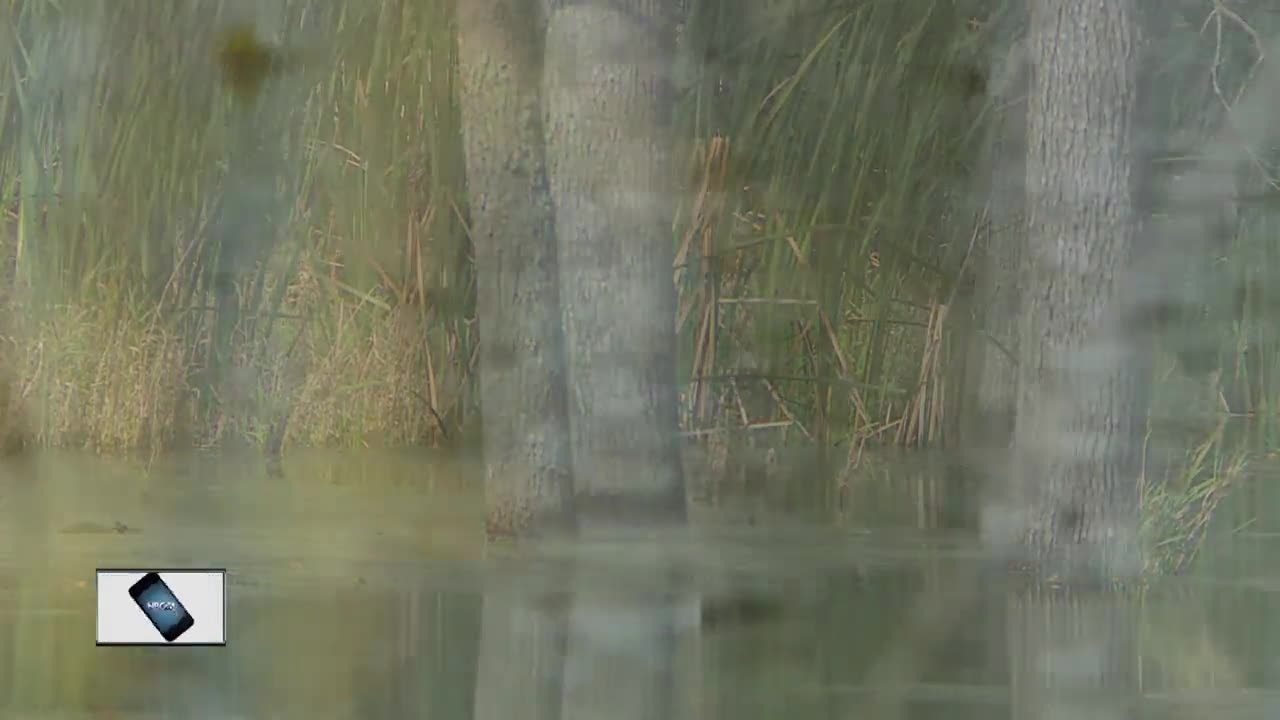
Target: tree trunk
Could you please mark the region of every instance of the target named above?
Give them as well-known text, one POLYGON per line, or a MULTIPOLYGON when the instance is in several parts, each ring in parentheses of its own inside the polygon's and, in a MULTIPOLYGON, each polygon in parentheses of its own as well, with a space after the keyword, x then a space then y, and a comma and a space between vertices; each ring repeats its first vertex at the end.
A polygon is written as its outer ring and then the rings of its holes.
POLYGON ((567 523, 572 491, 563 336, 561 328, 554 215, 547 184, 540 95, 542 52, 539 0, 467 0, 458 2, 460 99, 477 281, 477 311, 481 326, 479 367, 488 533, 510 537, 549 524, 567 523))
MULTIPOLYGON (((673 261, 674 175, 670 157, 673 142, 671 70, 675 47, 675 0, 582 0, 553 4, 548 17, 544 78, 549 178, 555 203, 561 265, 561 295, 570 373, 570 411, 576 518, 587 541, 626 525, 677 530, 686 522, 686 499, 677 434, 673 261)), ((696 683, 682 664, 696 657, 699 599, 681 588, 669 545, 660 541, 651 560, 656 588, 633 574, 626 577, 627 590, 602 586, 601 572, 582 565, 576 572, 569 622, 563 717, 662 720, 696 716, 687 691, 696 683)))
POLYGON ((1121 331, 1126 315, 1122 284, 1128 279, 1139 226, 1135 204, 1136 154, 1133 129, 1137 103, 1137 46, 1134 0, 1032 0, 1029 41, 1032 75, 1028 109, 1026 170, 1029 238, 1022 260, 1022 315, 1020 324, 1012 473, 1014 529, 1039 575, 1025 587, 1011 589, 1009 638, 1013 716, 1021 718, 1135 718, 1138 694, 1136 601, 1103 583, 1112 577, 1133 577, 1142 571, 1138 534, 1141 443, 1150 368, 1144 343, 1121 331))
MULTIPOLYGON (((568 529, 572 522, 572 485, 563 336, 561 326, 554 214, 547 184, 541 103, 542 29, 538 0, 458 0, 460 99, 477 281, 477 312, 481 323, 480 390, 488 537, 521 537, 531 533, 568 529)), ((563 597, 488 591, 483 600, 475 715, 480 720, 526 717, 535 720, 559 720, 568 607, 563 597)))
POLYGON ((673 262, 674 175, 670 158, 673 140, 671 66, 674 55, 676 4, 673 0, 585 0, 555 4, 548 18, 544 77, 548 166, 559 240, 561 292, 570 374, 570 421, 579 523, 649 516, 667 520, 684 518, 685 493, 677 439, 673 262))
POLYGON ((1010 526, 1042 573, 1063 578, 1093 579, 1132 575, 1142 570, 1137 539, 1139 482, 1149 363, 1145 346, 1121 332, 1120 284, 1126 279, 1138 226, 1133 203, 1135 156, 1132 139, 1136 94, 1136 32, 1132 0, 1036 0, 1031 9, 1030 52, 1033 63, 1026 176, 1029 212, 1028 241, 1021 268, 1025 291, 1020 335, 1017 402, 1011 474, 1017 517, 1010 526))

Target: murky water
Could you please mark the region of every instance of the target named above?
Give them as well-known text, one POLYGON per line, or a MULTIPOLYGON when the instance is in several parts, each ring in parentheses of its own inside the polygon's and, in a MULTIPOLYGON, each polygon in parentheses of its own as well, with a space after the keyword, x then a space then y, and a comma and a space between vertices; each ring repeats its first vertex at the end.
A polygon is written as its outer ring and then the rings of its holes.
MULTIPOLYGON (((842 491, 836 509, 811 506, 789 514, 737 508, 698 511, 689 531, 596 540, 577 546, 545 546, 532 555, 485 555, 480 540, 482 507, 469 464, 415 451, 293 455, 283 478, 269 477, 259 458, 184 456, 143 464, 64 454, 39 456, 6 467, 0 499, 0 716, 17 718, 54 717, 344 718, 395 717, 465 718, 494 712, 501 702, 476 713, 476 689, 516 693, 518 676, 546 670, 523 665, 514 651, 557 611, 537 598, 571 595, 567 648, 593 648, 616 660, 664 650, 683 689, 680 713, 703 718, 1020 718, 1043 678, 1066 672, 1093 647, 1079 637, 1037 676, 1064 605, 1075 633, 1092 617, 1088 600, 1025 602, 1007 585, 983 578, 977 540, 945 484, 926 464, 873 467, 842 491), (228 568, 228 646, 192 648, 95 647, 93 569, 106 566, 228 568), (653 611, 670 598, 696 615, 675 624, 680 643, 652 643, 653 611), (498 647, 505 663, 484 652, 498 647)), ((1238 487, 1221 510, 1196 573, 1127 595, 1101 612, 1108 635, 1130 638, 1125 702, 1133 717, 1280 717, 1280 603, 1280 493, 1273 479, 1260 477, 1238 487)), ((596 717, 640 717, 626 703, 649 701, 603 673, 596 660, 569 660, 552 671, 596 717), (591 704, 603 690, 610 703, 591 704)))

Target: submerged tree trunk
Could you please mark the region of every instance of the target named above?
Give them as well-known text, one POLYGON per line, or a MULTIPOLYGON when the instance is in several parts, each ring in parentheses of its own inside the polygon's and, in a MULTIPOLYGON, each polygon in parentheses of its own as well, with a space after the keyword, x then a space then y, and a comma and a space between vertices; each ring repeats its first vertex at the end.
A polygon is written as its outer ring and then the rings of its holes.
MULTIPOLYGON (((551 4, 546 42, 545 91, 549 177, 555 204, 561 266, 561 296, 570 370, 570 413, 577 518, 582 539, 588 542, 639 525, 648 538, 658 535, 651 566, 630 572, 618 588, 592 567, 580 566, 575 573, 566 658, 563 718, 587 720, 602 717, 665 720, 694 716, 688 691, 696 676, 680 668, 697 653, 698 596, 683 590, 667 535, 678 533, 686 521, 686 497, 677 437, 673 262, 674 175, 670 159, 673 144, 671 66, 675 51, 675 0, 584 0, 551 4)), ((644 552, 641 546, 627 546, 627 553, 644 552)))
POLYGON ((1149 367, 1146 346, 1122 332, 1120 293, 1128 272, 1138 227, 1134 206, 1135 151, 1132 130, 1136 104, 1136 31, 1132 0, 1038 0, 1032 4, 1029 48, 1033 63, 1026 175, 1029 212, 1028 239, 1022 264, 1024 294, 1019 347, 1018 389, 1011 475, 1014 542, 1024 544, 1037 567, 1048 576, 1077 579, 1128 576, 1142 571, 1137 536, 1141 444, 1149 367))
POLYGON ((1134 198, 1136 167, 1137 44, 1134 0, 1032 0, 1029 39, 1032 75, 1028 111, 1027 196, 1029 212, 1028 241, 1022 263, 1023 307, 1020 327, 1017 401, 1011 474, 1015 537, 1036 572, 1029 583, 1011 588, 1009 636, 1013 715, 1020 718, 1135 718, 1138 686, 1135 600, 1110 585, 1111 578, 1132 579, 1142 571, 1138 532, 1142 434, 1150 369, 1145 343, 1123 333, 1124 293, 1139 227, 1134 198))
MULTIPOLYGON (((563 337, 561 327, 554 215, 547 185, 541 108, 542 20, 538 0, 458 0, 460 99, 477 281, 477 307, 481 336, 479 365, 488 537, 517 537, 572 527, 572 486, 563 337)), ((563 596, 515 588, 511 592, 487 591, 483 601, 475 714, 480 720, 506 720, 513 717, 554 720, 560 717, 568 606, 563 596)))
POLYGON ((548 18, 545 77, 548 164, 561 260, 561 297, 570 371, 570 415, 579 522, 617 519, 617 514, 683 520, 685 495, 677 438, 675 299, 672 270, 675 175, 670 158, 673 139, 671 66, 674 55, 676 8, 675 0, 587 1, 555 4, 548 18))
MULTIPOLYGON (((675 36, 675 2, 546 4, 543 18, 537 0, 470 0, 458 3, 464 130, 478 279, 477 308, 481 324, 481 389, 489 534, 521 536, 549 528, 609 532, 621 523, 677 527, 685 523, 685 492, 676 433, 674 290, 672 283, 671 62, 675 36)), ((477 717, 600 717, 673 718, 682 703, 676 661, 691 624, 696 632, 697 604, 667 583, 669 557, 658 557, 660 588, 600 594, 591 570, 578 571, 569 592, 486 593, 476 711, 477 717), (620 629, 631 639, 620 645, 612 641, 620 629)))
POLYGON ((547 523, 562 524, 568 520, 572 490, 563 335, 560 314, 554 214, 547 184, 540 95, 542 52, 539 0, 467 0, 458 2, 460 98, 477 280, 477 308, 481 335, 479 367, 486 502, 490 535, 517 535, 547 523))

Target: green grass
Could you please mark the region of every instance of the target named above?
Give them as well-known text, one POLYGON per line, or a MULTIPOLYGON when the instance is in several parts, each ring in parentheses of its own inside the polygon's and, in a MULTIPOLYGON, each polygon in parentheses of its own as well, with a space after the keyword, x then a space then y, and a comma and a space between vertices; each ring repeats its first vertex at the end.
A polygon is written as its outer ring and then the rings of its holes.
MULTIPOLYGON (((215 61, 222 29, 245 19, 216 3, 177 2, 155 7, 95 0, 72 6, 47 0, 5 0, 0 87, 0 300, 6 307, 7 429, 41 445, 127 450, 246 440, 265 444, 278 424, 289 444, 344 446, 439 442, 472 428, 476 333, 454 73, 452 2, 383 0, 358 5, 289 0, 274 26, 257 17, 259 34, 296 52, 298 61, 249 105, 226 92, 215 61)), ((678 139, 690 157, 673 240, 677 247, 684 429, 711 434, 749 429, 761 442, 940 444, 956 421, 955 342, 967 331, 956 290, 985 198, 973 197, 973 176, 990 112, 979 78, 999 40, 989 3, 864 0, 760 19, 723 0, 696 0, 683 35, 678 139)), ((1270 419, 1277 398, 1271 372, 1280 351, 1269 325, 1270 225, 1262 209, 1246 211, 1230 262, 1247 280, 1246 311, 1223 339, 1224 351, 1255 349, 1244 372, 1252 409, 1270 419)), ((1194 136, 1220 121, 1203 78, 1214 57, 1213 36, 1184 28, 1170 36, 1183 50, 1164 56, 1159 75, 1172 90, 1152 112, 1168 131, 1194 136)), ((1251 57, 1228 53, 1219 74, 1229 96, 1246 81, 1251 57)))
POLYGON ((316 3, 291 2, 272 39, 299 53, 299 66, 267 84, 251 107, 225 91, 215 62, 219 30, 240 19, 210 3, 171 3, 156 8, 95 2, 68 9, 43 0, 10 3, 0 104, 6 130, 0 151, 6 221, 0 240, 7 266, 5 294, 12 302, 15 379, 30 417, 31 437, 46 445, 86 445, 105 450, 142 449, 182 442, 212 443, 236 434, 258 441, 271 418, 288 415, 290 441, 315 444, 432 442, 442 426, 460 425, 468 413, 471 341, 456 118, 452 102, 452 36, 448 14, 440 3, 388 2, 326 10, 316 3), (229 272, 235 282, 229 291, 217 292, 216 273, 229 272), (213 367, 218 346, 232 367, 213 367))

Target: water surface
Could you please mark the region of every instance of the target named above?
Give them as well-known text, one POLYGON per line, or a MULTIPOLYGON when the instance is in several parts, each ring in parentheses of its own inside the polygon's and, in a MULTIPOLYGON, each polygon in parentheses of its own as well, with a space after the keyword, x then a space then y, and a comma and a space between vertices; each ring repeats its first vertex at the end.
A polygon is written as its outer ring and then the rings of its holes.
MULTIPOLYGON (((298 453, 287 459, 284 477, 271 477, 258 456, 183 455, 142 463, 71 454, 40 454, 6 466, 0 505, 6 536, 0 551, 0 707, 5 717, 161 717, 242 718, 472 717, 476 684, 487 688, 480 658, 484 594, 518 608, 524 599, 572 591, 576 634, 620 657, 653 647, 643 605, 618 600, 672 590, 701 609, 691 631, 694 663, 681 659, 679 680, 691 692, 690 714, 710 718, 999 718, 1022 714, 1031 677, 1023 666, 1040 629, 1061 611, 1019 604, 1010 588, 981 574, 983 554, 946 478, 930 462, 873 462, 840 492, 809 494, 838 499, 767 510, 759 502, 697 508, 692 528, 485 554, 481 539, 482 505, 472 464, 432 453, 372 451, 357 453, 298 453), (228 645, 214 648, 99 648, 94 645, 93 570, 108 566, 228 568, 228 645)), ((1280 548, 1276 482, 1258 476, 1237 488, 1221 510, 1195 573, 1155 584, 1109 610, 1133 639, 1129 708, 1133 717, 1280 717, 1280 613, 1280 567, 1270 560, 1280 548)), ((512 614, 503 632, 527 631, 512 614)), ((571 662, 566 677, 583 677, 571 662)))

